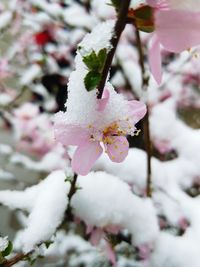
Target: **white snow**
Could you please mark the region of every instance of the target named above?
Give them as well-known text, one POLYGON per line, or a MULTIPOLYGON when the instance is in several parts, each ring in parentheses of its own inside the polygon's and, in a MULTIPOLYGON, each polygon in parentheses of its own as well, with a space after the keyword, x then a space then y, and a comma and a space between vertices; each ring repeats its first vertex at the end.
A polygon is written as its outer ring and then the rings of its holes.
POLYGON ((117 177, 108 174, 104 172, 98 172, 94 173, 92 172, 86 176, 79 176, 78 180, 78 184, 81 189, 74 195, 71 202, 74 209, 75 214, 85 222, 89 226, 95 226, 103 228, 110 226, 120 226, 123 228, 128 229, 132 236, 135 244, 139 244, 153 242, 156 238, 158 234, 158 227, 155 210, 150 200, 148 199, 142 199, 134 195, 131 191, 128 185, 117 177), (149 220, 146 220, 147 216, 149 220))
POLYGON ((5 250, 7 248, 9 243, 8 238, 9 237, 0 237, 0 252, 5 250))
POLYGON ((15 178, 15 176, 10 172, 3 170, 5 169, 0 169, 0 180, 14 180, 15 178))
POLYGON ((41 243, 41 242, 49 240, 54 233, 57 227, 59 226, 63 219, 64 213, 67 207, 68 203, 67 195, 69 190, 69 184, 64 181, 66 177, 64 171, 55 171, 50 174, 45 180, 36 185, 26 189, 25 191, 9 191, 11 190, 0 191, 0 203, 8 206, 13 209, 20 209, 28 211, 30 213, 27 222, 27 226, 21 233, 18 241, 20 242, 22 250, 25 252, 31 251, 36 245, 41 243))
POLYGON ((8 26, 9 24, 10 22, 11 24, 12 17, 13 15, 11 11, 6 11, 1 14, 0 15, 0 30, 1 30, 8 26))
POLYGON ((41 69, 39 65, 38 64, 34 64, 28 68, 23 74, 20 81, 21 85, 27 85, 31 83, 34 79, 41 75, 41 69))

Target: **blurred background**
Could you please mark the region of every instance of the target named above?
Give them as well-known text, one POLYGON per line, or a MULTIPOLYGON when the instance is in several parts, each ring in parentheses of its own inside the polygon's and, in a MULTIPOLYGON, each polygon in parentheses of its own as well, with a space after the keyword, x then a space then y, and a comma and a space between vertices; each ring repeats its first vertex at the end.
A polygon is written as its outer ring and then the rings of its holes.
MULTIPOLYGON (((78 43, 82 40, 83 36, 101 21, 116 18, 115 10, 108 1, 88 0, 0 0, 0 7, 0 189, 15 189, 20 190, 35 184, 53 170, 64 168, 69 161, 69 157, 65 148, 55 142, 53 133, 52 122, 53 114, 60 110, 65 110, 65 104, 67 97, 67 84, 69 76, 74 67, 74 60, 78 43)), ((191 129, 200 129, 200 102, 199 49, 190 52, 187 51, 180 55, 173 55, 163 51, 163 69, 164 75, 162 85, 158 88, 153 79, 150 80, 149 97, 151 107, 163 102, 171 97, 175 97, 176 107, 176 116, 191 129)), ((117 91, 124 94, 127 99, 139 99, 141 95, 141 76, 138 64, 138 54, 135 45, 135 33, 132 25, 128 25, 122 37, 121 42, 118 48, 111 72, 111 80, 117 91)), ((21 227, 20 217, 18 213, 10 211, 6 207, 0 206, 0 234, 13 240, 15 234, 21 227)), ((162 162, 169 161, 178 157, 178 153, 168 140, 161 140, 152 134, 153 150, 153 155, 162 162)), ((186 191, 190 196, 194 197, 199 195, 200 180, 192 181, 186 191)), ((143 134, 136 138, 129 138, 130 146, 144 149, 143 134)), ((146 59, 148 35, 142 32, 142 37, 146 59)), ((138 124, 138 128, 143 129, 142 124, 138 124)))

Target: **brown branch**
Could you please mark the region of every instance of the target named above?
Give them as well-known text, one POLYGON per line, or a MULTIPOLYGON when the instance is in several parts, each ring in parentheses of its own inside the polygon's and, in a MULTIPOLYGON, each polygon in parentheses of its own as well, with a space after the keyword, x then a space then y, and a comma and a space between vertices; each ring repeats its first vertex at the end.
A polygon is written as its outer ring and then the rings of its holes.
POLYGON ((25 92, 28 88, 25 86, 23 86, 19 93, 15 96, 16 97, 7 104, 5 105, 0 105, 0 107, 2 110, 6 110, 8 111, 15 106, 16 102, 23 96, 25 92))
MULTIPOLYGON (((147 155, 147 182, 146 195, 149 197, 153 196, 152 195, 152 174, 151 165, 152 149, 150 135, 149 116, 149 108, 147 103, 147 112, 144 119, 144 125, 143 123, 144 130, 145 148, 147 155)), ((139 61, 141 69, 142 75, 142 88, 145 92, 147 90, 149 81, 149 76, 146 75, 145 67, 144 62, 144 57, 141 39, 140 36, 139 30, 135 26, 137 47, 139 55, 139 61)))
POLYGON ((109 52, 107 56, 106 60, 102 73, 102 77, 100 82, 98 86, 98 93, 97 98, 100 99, 101 99, 103 92, 104 88, 107 78, 116 50, 120 37, 126 25, 128 11, 130 3, 130 0, 121 0, 121 4, 120 6, 119 13, 117 21, 115 25, 114 34, 111 40, 112 49, 109 52))
POLYGON ((147 153, 147 182, 146 195, 149 197, 153 196, 152 195, 152 175, 151 164, 152 150, 150 136, 149 118, 149 109, 147 104, 147 112, 144 119, 144 131, 145 145, 145 149, 147 153))
POLYGON ((77 179, 77 175, 75 172, 73 179, 71 183, 71 187, 68 195, 69 204, 70 202, 72 197, 75 193, 77 190, 76 185, 77 179))
MULTIPOLYGON (((76 185, 77 179, 77 174, 75 173, 72 182, 71 180, 71 185, 70 190, 68 194, 69 203, 68 206, 66 213, 66 217, 67 215, 68 219, 71 219, 72 217, 72 209, 70 204, 72 196, 76 193, 77 189, 76 185)), ((30 252, 26 254, 20 253, 16 255, 12 258, 8 260, 7 259, 4 263, 0 264, 0 266, 5 267, 10 267, 19 262, 26 259, 29 256, 34 252, 32 251, 30 251, 30 252)))
POLYGON ((20 253, 16 255, 12 258, 10 259, 5 261, 1 266, 4 267, 10 267, 25 259, 27 257, 32 253, 32 251, 26 254, 20 253))
POLYGON ((68 205, 67 209, 65 213, 65 217, 66 217, 68 221, 73 219, 72 209, 71 204, 71 200, 73 196, 76 192, 78 190, 76 184, 78 175, 75 173, 72 180, 70 181, 71 183, 70 192, 69 190, 68 197, 68 205))

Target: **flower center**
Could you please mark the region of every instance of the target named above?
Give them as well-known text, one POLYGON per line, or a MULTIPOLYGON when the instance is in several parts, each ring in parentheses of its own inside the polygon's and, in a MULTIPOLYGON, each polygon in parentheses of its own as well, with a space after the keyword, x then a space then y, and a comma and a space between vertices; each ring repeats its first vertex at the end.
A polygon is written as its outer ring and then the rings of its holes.
POLYGON ((114 122, 107 127, 102 131, 101 130, 97 130, 92 124, 88 125, 88 127, 91 131, 90 140, 93 141, 99 141, 104 143, 105 144, 112 144, 114 143, 113 136, 121 136, 132 135, 130 136, 138 135, 140 131, 130 122, 129 118, 124 119, 126 120, 117 121, 119 122, 114 122))

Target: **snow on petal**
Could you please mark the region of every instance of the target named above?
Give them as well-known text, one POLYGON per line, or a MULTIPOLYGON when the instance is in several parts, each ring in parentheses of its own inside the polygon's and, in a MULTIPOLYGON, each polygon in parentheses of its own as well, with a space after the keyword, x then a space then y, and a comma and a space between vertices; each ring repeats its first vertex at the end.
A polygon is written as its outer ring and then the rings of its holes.
MULTIPOLYGON (((60 142, 64 145, 66 146, 71 145, 79 145, 83 143, 89 138, 89 133, 87 130, 80 126, 76 125, 68 125, 64 123, 61 122, 61 123, 55 119, 54 128, 55 136, 56 140, 60 142)), ((63 115, 64 117, 64 114, 63 115)))
POLYGON ((104 111, 109 100, 110 94, 108 90, 104 90, 102 97, 102 98, 97 100, 98 102, 98 111, 104 111))

